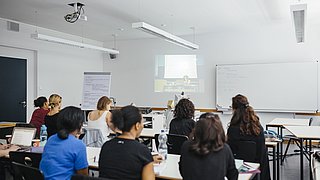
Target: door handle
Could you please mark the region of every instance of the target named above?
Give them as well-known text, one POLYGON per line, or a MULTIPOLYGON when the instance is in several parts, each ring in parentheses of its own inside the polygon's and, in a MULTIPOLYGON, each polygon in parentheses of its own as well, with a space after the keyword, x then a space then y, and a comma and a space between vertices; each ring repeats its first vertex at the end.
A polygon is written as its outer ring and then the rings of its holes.
POLYGON ((26 101, 21 101, 19 104, 23 105, 24 108, 27 106, 26 101))

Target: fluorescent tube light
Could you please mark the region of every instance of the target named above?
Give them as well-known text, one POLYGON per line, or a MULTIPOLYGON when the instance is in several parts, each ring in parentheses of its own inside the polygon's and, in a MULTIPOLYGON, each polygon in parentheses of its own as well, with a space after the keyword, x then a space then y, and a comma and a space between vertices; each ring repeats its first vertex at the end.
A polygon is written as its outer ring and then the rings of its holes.
POLYGON ((137 23, 132 23, 132 28, 138 29, 153 35, 161 38, 167 41, 178 45, 183 47, 195 50, 195 49, 199 49, 199 45, 192 43, 181 38, 177 36, 171 34, 165 31, 151 25, 144 22, 135 22, 137 23))
POLYGON ((119 54, 119 51, 112 49, 105 48, 98 46, 87 44, 79 42, 68 40, 51 36, 41 34, 37 33, 38 34, 32 34, 31 37, 35 39, 40 40, 56 43, 73 46, 82 48, 86 48, 91 49, 103 51, 112 54, 119 54))
POLYGON ((305 26, 306 20, 307 4, 295 4, 290 6, 291 17, 292 17, 294 27, 295 31, 296 39, 297 43, 300 43, 305 42, 305 26))

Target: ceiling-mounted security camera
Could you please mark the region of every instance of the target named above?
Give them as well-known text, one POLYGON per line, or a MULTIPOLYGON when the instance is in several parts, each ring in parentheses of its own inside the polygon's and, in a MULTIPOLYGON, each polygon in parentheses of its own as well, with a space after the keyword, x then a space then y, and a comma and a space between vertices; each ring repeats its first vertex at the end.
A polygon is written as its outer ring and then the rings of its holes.
POLYGON ((74 23, 79 19, 86 21, 87 21, 87 16, 84 15, 84 11, 83 6, 86 6, 83 4, 78 2, 76 3, 71 3, 67 5, 74 7, 74 12, 72 13, 70 13, 64 16, 65 20, 70 23, 74 23))

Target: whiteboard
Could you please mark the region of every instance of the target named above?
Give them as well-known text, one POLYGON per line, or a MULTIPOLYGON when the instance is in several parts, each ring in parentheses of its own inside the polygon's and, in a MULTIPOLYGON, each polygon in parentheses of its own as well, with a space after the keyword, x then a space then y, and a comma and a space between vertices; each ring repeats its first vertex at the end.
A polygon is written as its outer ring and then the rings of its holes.
POLYGON ((293 63, 280 63, 258 64, 216 65, 216 108, 219 110, 231 110, 232 99, 235 95, 240 94, 245 95, 248 99, 251 106, 258 111, 283 112, 315 112, 318 108, 318 62, 297 62, 293 63))
POLYGON ((100 97, 105 96, 110 97, 111 79, 111 73, 109 72, 84 72, 83 88, 83 92, 81 109, 84 110, 92 110, 96 109, 96 106, 98 101, 100 97))

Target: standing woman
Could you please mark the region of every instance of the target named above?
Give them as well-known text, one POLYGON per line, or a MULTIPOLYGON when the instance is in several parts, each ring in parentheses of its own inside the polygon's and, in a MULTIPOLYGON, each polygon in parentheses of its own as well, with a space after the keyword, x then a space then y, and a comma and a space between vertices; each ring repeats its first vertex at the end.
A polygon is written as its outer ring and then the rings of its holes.
POLYGON ((40 135, 40 129, 41 127, 44 123, 44 119, 48 112, 49 112, 48 101, 46 97, 41 96, 34 100, 34 106, 37 107, 38 107, 33 113, 30 122, 35 128, 36 126, 37 130, 36 137, 39 137, 40 135))
POLYGON ((77 174, 88 175, 88 165, 86 153, 86 148, 83 142, 76 137, 80 132, 85 118, 83 111, 79 108, 70 106, 65 108, 59 113, 57 121, 57 126, 58 132, 50 137, 45 145, 44 150, 40 164, 40 169, 43 173, 46 180, 70 180, 73 174, 77 174))
POLYGON ((249 104, 248 99, 244 96, 239 94, 232 98, 232 103, 233 115, 227 132, 228 138, 228 142, 234 154, 237 154, 237 144, 241 141, 254 141, 256 144, 256 154, 251 156, 254 156, 254 162, 260 163, 261 176, 261 180, 270 180, 270 173, 269 164, 266 145, 265 144, 264 130, 260 123, 259 118, 255 113, 253 109, 249 104))
POLYGON ((108 136, 110 133, 110 128, 109 128, 111 113, 109 112, 112 102, 108 97, 104 96, 100 98, 97 104, 97 110, 91 111, 88 115, 88 128, 100 129, 103 136, 103 143, 108 140, 108 136))
POLYGON ((195 126, 194 115, 195 110, 194 105, 190 100, 186 99, 181 99, 176 106, 174 112, 174 119, 170 122, 170 126, 169 133, 172 134, 176 134, 189 136, 192 131, 192 130, 194 127, 195 126))
POLYGON ((61 108, 61 105, 62 97, 57 94, 52 94, 49 98, 49 106, 50 110, 48 114, 45 117, 45 124, 47 128, 48 138, 54 134, 57 133, 57 119, 59 112, 61 108))
POLYGON ((179 166, 180 173, 184 180, 199 180, 197 179, 206 180, 223 180, 226 176, 230 180, 236 180, 238 177, 238 171, 236 168, 234 158, 231 150, 228 144, 226 144, 226 138, 219 116, 211 113, 206 113, 201 115, 199 121, 197 121, 195 127, 194 131, 191 136, 191 140, 187 141, 182 145, 179 166))
POLYGON ((142 116, 138 108, 133 106, 126 106, 118 110, 112 111, 112 122, 114 126, 118 129, 122 131, 122 134, 109 141, 105 142, 101 149, 99 160, 99 177, 109 178, 115 180, 155 180, 155 175, 153 169, 153 158, 149 149, 144 145, 135 140, 140 134, 143 128, 142 116))

